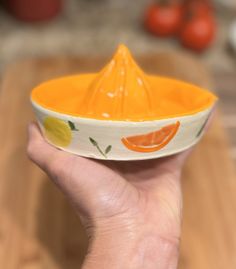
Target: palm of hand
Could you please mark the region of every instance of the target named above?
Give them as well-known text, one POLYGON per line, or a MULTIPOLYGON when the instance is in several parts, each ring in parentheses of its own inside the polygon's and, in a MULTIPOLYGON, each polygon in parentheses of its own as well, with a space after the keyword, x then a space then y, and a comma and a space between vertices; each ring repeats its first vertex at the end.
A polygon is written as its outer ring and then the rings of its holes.
MULTIPOLYGON (((181 167, 186 154, 155 160, 132 162, 105 162, 85 159, 62 152, 61 160, 53 166, 54 179, 72 200, 79 213, 86 222, 92 219, 94 223, 110 220, 124 219, 126 223, 122 223, 122 225, 130 225, 130 221, 141 224, 147 224, 155 226, 157 231, 161 234, 173 239, 178 237, 180 232, 181 210, 181 204, 180 173, 181 167), (66 169, 60 168, 59 165, 63 159, 66 169)), ((89 221, 88 225, 92 225, 89 221)))
POLYGON ((100 222, 114 221, 117 224, 120 220, 120 225, 152 225, 162 235, 173 238, 178 237, 180 232, 181 208, 180 172, 185 159, 188 153, 184 153, 171 157, 164 158, 156 160, 127 162, 113 162, 109 161, 103 162, 79 157, 56 149, 45 142, 37 126, 33 125, 30 129, 30 142, 28 146, 28 153, 32 160, 46 171, 77 208, 77 212, 88 226, 96 225, 100 222))

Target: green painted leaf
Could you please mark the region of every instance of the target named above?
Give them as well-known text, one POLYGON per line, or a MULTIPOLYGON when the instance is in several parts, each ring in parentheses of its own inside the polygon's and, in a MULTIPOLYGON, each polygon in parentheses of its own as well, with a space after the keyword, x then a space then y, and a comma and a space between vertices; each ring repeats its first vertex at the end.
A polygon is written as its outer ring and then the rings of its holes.
POLYGON ((199 137, 203 132, 206 126, 211 115, 211 113, 210 113, 205 121, 198 132, 196 136, 197 137, 199 137))
POLYGON ((68 123, 70 127, 71 130, 74 131, 78 131, 78 130, 73 122, 69 121, 68 122, 68 123))
POLYGON ((106 149, 105 152, 107 154, 111 151, 112 147, 110 144, 106 149))
POLYGON ((98 146, 98 144, 93 138, 89 137, 90 142, 95 146, 98 146))

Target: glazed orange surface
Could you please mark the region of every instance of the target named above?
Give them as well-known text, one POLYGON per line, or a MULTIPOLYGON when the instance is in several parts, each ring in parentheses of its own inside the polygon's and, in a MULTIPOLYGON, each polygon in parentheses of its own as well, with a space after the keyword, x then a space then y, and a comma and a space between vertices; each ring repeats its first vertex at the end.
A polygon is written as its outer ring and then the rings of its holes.
POLYGON ((32 101, 41 106, 50 110, 66 114, 87 118, 106 120, 142 121, 173 117, 189 115, 208 108, 212 106, 217 99, 217 97, 206 90, 190 84, 168 78, 148 75, 143 72, 133 59, 129 51, 124 45, 120 45, 112 60, 97 74, 86 74, 61 78, 46 82, 35 88, 32 92, 32 101))

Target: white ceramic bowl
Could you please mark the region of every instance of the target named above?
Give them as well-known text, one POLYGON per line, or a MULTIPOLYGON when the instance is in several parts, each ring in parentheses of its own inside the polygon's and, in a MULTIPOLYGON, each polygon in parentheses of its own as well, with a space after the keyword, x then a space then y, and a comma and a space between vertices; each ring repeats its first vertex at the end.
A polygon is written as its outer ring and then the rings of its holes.
MULTIPOLYGON (((210 107, 202 111, 192 115, 158 120, 151 121, 137 122, 100 120, 83 118, 59 113, 46 109, 33 101, 31 101, 40 127, 47 141, 51 144, 61 149, 81 156, 99 159, 118 160, 139 160, 157 158, 174 154, 186 150, 198 142, 204 132, 204 128, 214 107, 214 104, 210 107), (132 150, 126 147, 122 141, 122 138, 127 137, 151 133, 171 124, 177 124, 176 133, 165 146, 161 147, 157 150, 152 152, 141 152, 132 150), (65 146, 59 146, 53 142, 47 134, 47 130, 45 130, 45 119, 48 118, 57 119, 66 126, 70 126, 71 132, 71 137, 69 144, 65 146)), ((59 129, 55 130, 55 135, 59 137, 64 135, 63 131, 59 129)))

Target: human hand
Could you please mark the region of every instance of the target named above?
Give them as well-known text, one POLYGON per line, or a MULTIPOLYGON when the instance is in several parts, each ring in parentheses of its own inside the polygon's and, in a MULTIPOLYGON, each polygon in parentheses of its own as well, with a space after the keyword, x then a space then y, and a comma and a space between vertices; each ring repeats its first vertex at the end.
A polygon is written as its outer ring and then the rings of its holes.
POLYGON ((72 202, 86 229, 90 241, 88 254, 84 263, 83 269, 117 268, 134 269, 172 269, 177 268, 179 240, 180 236, 182 203, 180 179, 182 167, 189 151, 169 157, 154 160, 125 162, 99 161, 80 157, 57 149, 47 143, 42 136, 36 124, 30 124, 29 131, 28 156, 46 172, 72 202))

